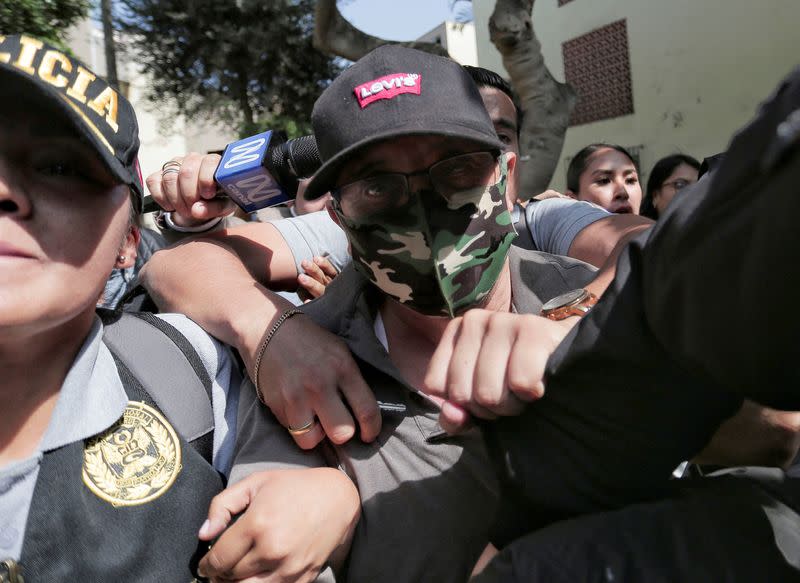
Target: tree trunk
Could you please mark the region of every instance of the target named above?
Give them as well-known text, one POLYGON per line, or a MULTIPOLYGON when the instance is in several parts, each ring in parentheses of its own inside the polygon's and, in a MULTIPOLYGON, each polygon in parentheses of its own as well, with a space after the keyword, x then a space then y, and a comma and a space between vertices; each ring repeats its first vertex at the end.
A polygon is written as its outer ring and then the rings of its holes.
POLYGON ((248 86, 249 80, 247 73, 244 69, 237 70, 238 82, 238 99, 242 114, 242 123, 240 127, 240 138, 248 137, 256 133, 257 127, 255 121, 255 114, 249 100, 248 86))
MULTIPOLYGON (((571 86, 556 81, 545 65, 541 51, 541 46, 533 31, 531 16, 535 0, 497 0, 489 25, 490 37, 503 58, 503 63, 511 78, 511 82, 519 96, 525 116, 521 127, 520 142, 522 157, 520 167, 520 196, 534 196, 546 190, 551 180, 561 153, 570 115, 575 104, 576 96, 571 86)), ((378 46, 392 42, 369 35, 356 28, 341 15, 334 0, 317 0, 315 16, 314 44, 317 49, 354 61, 378 46)), ((446 51, 439 44, 412 42, 403 42, 398 44, 446 56, 446 51)))
POLYGON ((545 65, 540 44, 533 30, 531 14, 535 0, 497 0, 493 13, 489 21, 490 38, 502 56, 503 63, 510 76, 512 84, 519 96, 524 115, 520 136, 521 162, 519 180, 520 198, 534 196, 546 190, 552 178, 561 153, 571 113, 576 101, 576 95, 571 86, 556 81, 545 65))
POLYGON ((113 17, 112 0, 100 0, 101 15, 104 37, 104 48, 106 64, 106 79, 110 85, 116 88, 120 88, 117 74, 116 47, 114 37, 113 17))
POLYGON ((336 0, 318 0, 316 5, 315 18, 314 45, 318 50, 353 61, 357 60, 372 50, 384 44, 397 44, 425 51, 443 56, 448 56, 447 52, 441 45, 433 43, 390 41, 369 35, 356 28, 343 17, 337 7, 336 0))

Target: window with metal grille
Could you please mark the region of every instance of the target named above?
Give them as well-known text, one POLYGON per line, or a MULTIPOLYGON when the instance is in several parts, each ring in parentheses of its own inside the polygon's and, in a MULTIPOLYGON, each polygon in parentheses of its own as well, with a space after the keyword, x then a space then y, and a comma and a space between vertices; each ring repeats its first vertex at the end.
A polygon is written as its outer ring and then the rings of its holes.
POLYGON ((577 91, 578 99, 569 124, 573 126, 634 113, 628 39, 626 20, 623 19, 563 43, 562 48, 565 75, 565 79, 577 91))

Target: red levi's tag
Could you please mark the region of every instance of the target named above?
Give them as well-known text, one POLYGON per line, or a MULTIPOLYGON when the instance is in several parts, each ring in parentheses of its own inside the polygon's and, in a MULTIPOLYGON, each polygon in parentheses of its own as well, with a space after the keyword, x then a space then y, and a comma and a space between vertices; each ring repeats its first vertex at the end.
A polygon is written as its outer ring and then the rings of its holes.
POLYGON ((392 99, 398 95, 407 93, 419 95, 421 92, 421 75, 416 73, 396 73, 388 75, 379 78, 360 85, 354 88, 354 92, 362 109, 375 101, 383 99, 392 99))

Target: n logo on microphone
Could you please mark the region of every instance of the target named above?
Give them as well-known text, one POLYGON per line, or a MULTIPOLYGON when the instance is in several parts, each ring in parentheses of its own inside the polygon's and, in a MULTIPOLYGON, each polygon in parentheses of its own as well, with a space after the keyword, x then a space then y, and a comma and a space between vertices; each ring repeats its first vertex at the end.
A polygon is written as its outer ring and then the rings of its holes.
POLYGON ((215 175, 215 179, 225 191, 244 211, 249 212, 284 202, 290 199, 284 190, 263 164, 273 133, 269 131, 230 144, 226 149, 215 175))

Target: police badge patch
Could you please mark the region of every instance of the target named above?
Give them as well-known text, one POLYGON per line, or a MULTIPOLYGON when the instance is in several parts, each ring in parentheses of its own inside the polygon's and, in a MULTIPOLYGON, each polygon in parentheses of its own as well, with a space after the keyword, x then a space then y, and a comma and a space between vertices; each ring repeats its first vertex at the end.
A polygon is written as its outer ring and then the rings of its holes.
POLYGON ((174 429, 160 413, 144 403, 131 401, 126 407, 121 419, 107 431, 86 441, 84 451, 84 459, 82 475, 84 483, 97 496, 115 506, 130 506, 143 504, 158 498, 170 488, 181 469, 181 453, 180 442, 174 429))

